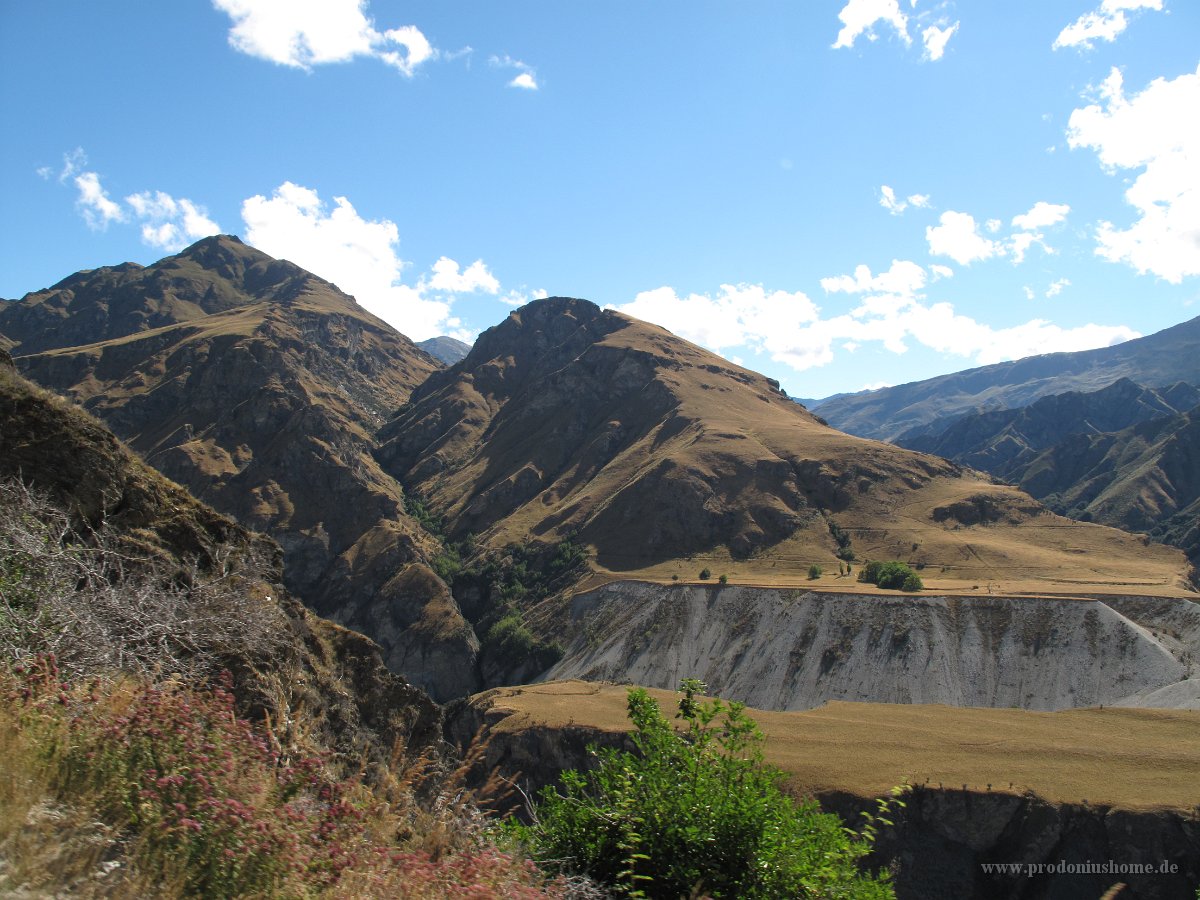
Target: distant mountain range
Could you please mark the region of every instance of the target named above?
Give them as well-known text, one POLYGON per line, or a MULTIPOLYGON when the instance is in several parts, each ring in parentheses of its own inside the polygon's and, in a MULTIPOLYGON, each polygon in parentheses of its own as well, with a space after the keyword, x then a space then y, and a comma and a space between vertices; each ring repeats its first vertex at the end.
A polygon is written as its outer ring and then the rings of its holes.
POLYGON ((1026 407, 938 419, 905 433, 895 441, 898 445, 939 455, 988 472, 1017 485, 1062 515, 1148 534, 1155 539, 1181 547, 1195 563, 1200 556, 1200 388, 1182 383, 1159 389, 1144 388, 1122 378, 1105 389, 1090 393, 1072 392, 1044 397, 1026 407))
POLYGON ((1154 389, 1182 382, 1200 386, 1200 316, 1162 331, 1113 346, 1088 351, 1046 354, 972 369, 907 384, 858 393, 837 395, 816 402, 809 407, 834 427, 861 436, 891 441, 940 417, 1026 406, 1040 397, 1068 392, 1089 392, 1099 390, 1122 378, 1154 389))

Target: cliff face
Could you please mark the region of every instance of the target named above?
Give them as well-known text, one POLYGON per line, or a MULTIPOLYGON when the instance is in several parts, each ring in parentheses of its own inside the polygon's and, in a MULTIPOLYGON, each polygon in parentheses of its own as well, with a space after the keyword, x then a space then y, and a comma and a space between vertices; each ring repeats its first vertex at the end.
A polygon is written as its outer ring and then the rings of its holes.
POLYGON ((574 597, 571 608, 572 643, 543 680, 582 679, 674 688, 682 677, 699 677, 717 694, 763 709, 806 709, 834 700, 1053 710, 1094 705, 1142 704, 1142 697, 1156 696, 1150 704, 1200 708, 1195 676, 1200 675, 1200 606, 1189 601, 1110 598, 1098 600, 991 597, 864 596, 738 587, 672 586, 620 581, 574 597))

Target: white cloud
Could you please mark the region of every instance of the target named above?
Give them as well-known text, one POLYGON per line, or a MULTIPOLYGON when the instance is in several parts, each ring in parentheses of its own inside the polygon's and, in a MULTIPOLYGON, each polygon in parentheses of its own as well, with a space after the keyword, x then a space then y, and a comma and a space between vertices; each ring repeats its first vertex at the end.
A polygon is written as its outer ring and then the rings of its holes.
POLYGON ((443 256, 415 287, 400 282, 405 263, 397 254, 399 239, 397 226, 390 220, 364 220, 346 197, 335 197, 330 209, 315 191, 286 181, 269 198, 259 195, 247 199, 242 206, 247 242, 271 255, 287 259, 332 282, 357 298, 361 305, 416 341, 442 334, 463 335, 462 322, 451 315, 451 290, 499 292, 499 285, 481 260, 462 270, 458 263, 443 256))
POLYGON ((986 230, 990 233, 997 233, 1003 225, 1003 222, 999 219, 991 218, 986 221, 985 226, 986 230))
POLYGON ((1065 277, 1054 281, 1049 285, 1045 293, 1046 298, 1052 298, 1058 296, 1067 287, 1071 285, 1071 281, 1065 277))
POLYGON ((881 22, 892 27, 899 37, 908 45, 912 42, 907 30, 907 18, 901 10, 897 0, 849 0, 837 16, 843 25, 832 48, 848 48, 853 46, 857 38, 865 34, 868 40, 876 40, 875 24, 881 22))
POLYGON ((508 82, 508 86, 526 90, 537 91, 541 87, 536 77, 536 69, 524 62, 507 55, 502 57, 493 55, 489 59, 489 63, 492 67, 517 69, 518 74, 508 82))
POLYGON ((148 245, 160 248, 169 252, 176 252, 197 240, 221 232, 220 226, 208 216, 207 209, 186 198, 176 199, 161 191, 145 191, 125 198, 135 217, 142 221, 141 233, 143 241, 148 245))
POLYGON ((682 297, 670 286, 640 293, 628 304, 608 307, 637 318, 656 323, 689 340, 717 350, 737 346, 746 346, 757 352, 766 351, 774 359, 799 370, 826 363, 831 360, 830 338, 823 335, 808 335, 805 328, 819 320, 819 308, 802 292, 769 291, 761 285, 723 284, 716 296, 695 293, 682 297))
POLYGON ((1126 96, 1121 71, 1114 68, 1099 90, 1099 101, 1071 112, 1067 133, 1070 148, 1088 147, 1095 150, 1104 169, 1114 173, 1120 169, 1143 169, 1125 193, 1125 198, 1138 212, 1139 218, 1124 231, 1106 220, 1098 224, 1096 253, 1110 261, 1127 263, 1141 273, 1151 273, 1178 285, 1184 277, 1200 274, 1200 116, 1187 112, 1200 110, 1200 65, 1196 71, 1171 80, 1156 78, 1141 93, 1126 96))
POLYGON ((930 272, 933 276, 933 281, 950 278, 954 276, 954 271, 945 265, 934 264, 928 267, 930 272))
POLYGON ((366 0, 213 0, 214 6, 233 20, 228 42, 237 50, 251 56, 283 65, 309 70, 316 65, 345 62, 360 56, 375 57, 409 77, 419 65, 435 57, 437 53, 421 31, 412 25, 378 32, 366 12, 366 0))
MULTIPOLYGON (((201 238, 221 232, 218 224, 210 218, 205 208, 186 198, 177 199, 161 191, 144 191, 127 196, 123 205, 111 199, 101 184, 97 172, 87 169, 88 161, 82 147, 64 155, 62 168, 58 175, 58 182, 74 184, 78 191, 77 207, 90 228, 104 231, 110 223, 140 222, 142 241, 150 246, 174 252, 201 238)), ((53 172, 47 167, 43 167, 45 178, 53 172)))
POLYGON ((86 171, 74 176, 74 183, 78 191, 77 207, 90 228, 97 230, 105 230, 110 223, 124 221, 125 215, 119 204, 111 199, 100 183, 98 174, 93 171, 86 171))
POLYGON ((946 45, 958 28, 960 23, 956 22, 952 25, 944 28, 933 26, 926 27, 921 33, 924 46, 923 58, 932 61, 938 61, 943 57, 946 45))
POLYGON ((467 293, 480 292, 494 295, 499 292, 500 286, 498 281, 487 268, 482 260, 477 260, 460 272, 460 265, 455 261, 443 256, 436 261, 432 268, 432 275, 425 283, 432 289, 449 293, 467 293))
POLYGON ((967 265, 976 260, 985 260, 1004 253, 1003 246, 982 236, 979 232, 974 218, 970 214, 953 211, 946 211, 941 216, 939 226, 928 226, 925 231, 931 254, 951 257, 961 265, 967 265))
POLYGON ((1028 286, 1024 286, 1023 291, 1026 299, 1031 301, 1035 299, 1036 293, 1032 287, 1028 286))
POLYGON ((857 266, 854 273, 821 280, 828 292, 859 295, 856 308, 827 318, 804 293, 769 290, 761 285, 723 285, 716 295, 694 293, 682 297, 670 286, 640 293, 630 303, 610 308, 660 325, 718 352, 744 346, 800 371, 832 362, 835 347, 849 353, 871 342, 899 355, 907 351, 910 340, 943 353, 972 358, 981 365, 1046 352, 1085 349, 1110 345, 1139 335, 1125 326, 1085 325, 1067 329, 1038 318, 1014 327, 996 329, 956 312, 949 302, 927 304, 921 291, 928 280, 921 267, 910 261, 894 260, 888 271, 874 276, 866 265, 857 266))
POLYGON ((897 198, 894 189, 887 185, 882 185, 880 189, 880 198, 879 203, 893 215, 900 215, 910 206, 922 208, 928 207, 930 203, 930 195, 916 194, 910 195, 905 199, 897 198))
POLYGON ((1051 204, 1044 201, 1038 201, 1027 213, 1014 217, 1011 223, 1013 227, 1028 231, 1034 231, 1061 223, 1070 211, 1070 206, 1066 204, 1051 204))
POLYGON ((1162 0, 1104 0, 1099 7, 1085 14, 1062 30, 1053 43, 1052 48, 1075 47, 1090 48, 1096 40, 1111 42, 1129 25, 1125 12, 1143 9, 1162 11, 1162 0))
POLYGON ((1018 232, 1010 237, 1006 245, 1007 249, 1012 255, 1013 264, 1015 265, 1023 263, 1030 248, 1036 244, 1048 253, 1054 252, 1045 242, 1040 232, 1018 232))
POLYGON ((910 261, 893 260, 889 270, 873 277, 868 266, 858 265, 853 276, 847 275, 821 279, 821 287, 828 293, 878 293, 911 296, 924 287, 927 277, 922 267, 910 261))

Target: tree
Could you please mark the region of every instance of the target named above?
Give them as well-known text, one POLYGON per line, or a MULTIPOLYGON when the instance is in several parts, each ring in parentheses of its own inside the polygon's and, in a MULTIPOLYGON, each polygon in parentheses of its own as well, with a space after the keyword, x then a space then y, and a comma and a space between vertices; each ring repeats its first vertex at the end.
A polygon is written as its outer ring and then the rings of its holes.
POLYGON ((705 567, 700 572, 698 577, 702 580, 708 580, 711 576, 711 572, 709 568, 705 567))
POLYGON ((814 563, 808 568, 808 580, 816 580, 820 578, 822 574, 822 567, 814 563))
POLYGON ((884 562, 870 561, 859 571, 858 582, 871 583, 885 589, 898 589, 908 591, 919 591, 923 589, 923 583, 915 571, 905 563, 897 561, 884 562))
POLYGON ((863 874, 856 862, 870 850, 873 829, 861 836, 845 829, 835 815, 822 813, 814 800, 796 803, 781 791, 782 772, 763 763, 761 732, 741 704, 699 700, 705 686, 694 678, 682 682, 677 716, 684 729, 677 731, 645 690, 637 687, 628 692, 628 715, 634 726, 633 751, 592 750, 599 764, 589 772, 570 771, 563 775, 561 792, 549 786, 541 794, 532 826, 512 825, 548 868, 588 874, 623 897, 672 898, 707 895, 716 898, 828 897, 885 898, 894 896, 886 877, 863 874))
POLYGON ((728 583, 728 576, 725 574, 721 574, 718 579, 720 584, 724 585, 728 583))

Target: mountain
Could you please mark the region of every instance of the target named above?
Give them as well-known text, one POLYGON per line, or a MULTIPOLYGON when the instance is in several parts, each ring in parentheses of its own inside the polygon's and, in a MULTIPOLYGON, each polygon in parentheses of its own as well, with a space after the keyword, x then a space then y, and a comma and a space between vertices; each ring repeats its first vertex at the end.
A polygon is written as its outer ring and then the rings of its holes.
POLYGON ((1019 486, 1057 511, 1074 518, 1106 524, 1134 532, 1145 532, 1154 539, 1182 548, 1194 562, 1200 561, 1200 405, 1186 412, 1145 421, 1112 434, 1074 434, 1034 457, 1021 469, 1019 486))
MULTIPOLYGON (((19 480, 69 512, 76 537, 62 536, 66 546, 98 542, 123 556, 119 569, 108 573, 124 601, 118 646, 105 646, 105 630, 91 621, 64 626, 76 630, 75 643, 88 651, 81 660, 107 658, 124 667, 136 656, 140 632, 192 654, 207 647, 232 674, 240 709, 259 719, 265 714, 278 725, 276 736, 287 744, 315 741, 323 749, 369 767, 388 765, 390 749, 399 742, 414 754, 437 751, 441 720, 439 709, 425 694, 386 671, 377 646, 365 638, 307 612, 280 583, 281 550, 271 539, 251 532, 202 503, 144 463, 95 418, 20 377, 0 356, 0 486, 19 480), (187 590, 187 614, 174 620, 137 620, 156 579, 187 590), (225 586, 227 594, 202 589, 209 582, 225 586), (210 606, 214 594, 233 605, 210 606), (206 633, 216 629, 218 640, 213 644, 206 633)), ((12 516, 32 515, 13 504, 13 492, 0 490, 0 515, 9 529, 12 516)), ((71 579, 71 591, 83 591, 89 586, 71 579)))
POLYGON ((988 472, 1019 486, 1060 514, 1150 535, 1153 539, 1181 547, 1193 561, 1200 559, 1200 530, 1194 526, 1200 511, 1200 431, 1193 426, 1200 400, 1200 388, 1182 383, 1159 389, 1142 388, 1125 378, 1102 390, 1090 393, 1072 392, 1044 397, 1025 407, 941 418, 907 432, 895 440, 898 445, 938 455, 988 472))
POLYGON ((440 364, 328 282, 224 235, 203 240, 179 254, 145 268, 130 264, 78 273, 55 286, 29 295, 0 312, 0 331, 16 341, 12 350, 19 368, 35 381, 69 396, 102 419, 154 466, 227 515, 275 537, 283 547, 287 586, 312 608, 379 639, 390 667, 445 698, 474 688, 475 637, 450 594, 428 565, 439 546, 407 512, 402 488, 377 466, 370 453, 374 432, 440 364))
POLYGON ((1200 385, 1200 316, 1162 331, 1113 346, 1086 351, 1047 354, 972 369, 894 387, 829 397, 811 408, 835 427, 860 436, 889 440, 940 417, 975 411, 1026 406, 1041 396, 1076 391, 1096 391, 1123 377, 1149 387, 1163 387, 1179 382, 1200 385))
POLYGON ((416 492, 446 521, 451 535, 485 546, 572 540, 590 548, 592 568, 602 577, 690 578, 711 565, 742 582, 774 584, 798 578, 815 562, 832 572, 843 558, 904 559, 923 567, 930 583, 968 589, 985 581, 1030 590, 1083 590, 1080 585, 1139 583, 1171 591, 1185 588, 1183 558, 1118 532, 1058 519, 1020 492, 941 459, 837 432, 787 398, 775 383, 648 324, 575 298, 551 298, 532 302, 481 335, 464 361, 430 376, 382 430, 376 456, 383 468, 416 492))
POLYGON ((898 446, 938 455, 1014 482, 1021 481, 1021 474, 1035 456, 1071 435, 1080 434, 1095 435, 1118 431, 1138 423, 1183 412, 1200 403, 1200 388, 1182 383, 1159 389, 1144 388, 1123 377, 1102 390, 1093 392, 1070 392, 1043 397, 1024 407, 943 417, 909 430, 894 440, 898 446))
POLYGON ((416 343, 419 348, 448 366, 456 363, 467 356, 470 350, 470 345, 449 336, 439 336, 416 343))

